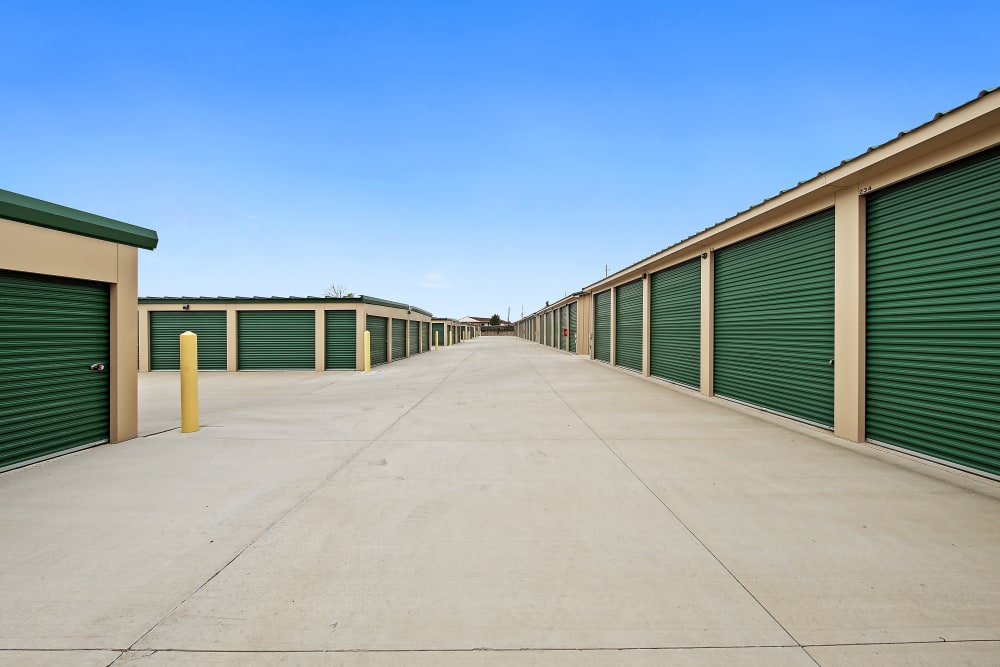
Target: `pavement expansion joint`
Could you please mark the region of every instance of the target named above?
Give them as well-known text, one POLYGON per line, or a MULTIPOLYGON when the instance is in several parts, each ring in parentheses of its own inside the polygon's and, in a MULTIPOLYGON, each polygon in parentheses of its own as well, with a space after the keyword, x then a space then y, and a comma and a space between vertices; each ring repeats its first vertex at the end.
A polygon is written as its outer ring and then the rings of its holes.
POLYGON ((760 608, 763 612, 767 614, 795 644, 795 646, 802 648, 802 644, 793 635, 732 571, 708 546, 647 483, 639 475, 621 456, 575 409, 556 388, 552 386, 534 364, 528 361, 528 365, 532 367, 542 380, 549 388, 567 407, 620 462, 631 474, 674 518, 728 574, 760 608))

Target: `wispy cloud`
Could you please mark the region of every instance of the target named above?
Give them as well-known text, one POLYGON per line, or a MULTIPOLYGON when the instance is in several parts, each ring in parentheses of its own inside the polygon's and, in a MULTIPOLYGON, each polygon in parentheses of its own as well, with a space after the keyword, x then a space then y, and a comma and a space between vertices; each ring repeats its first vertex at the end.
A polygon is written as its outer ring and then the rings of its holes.
POLYGON ((423 288, 441 290, 449 290, 454 289, 454 285, 444 274, 436 273, 433 273, 426 275, 421 285, 423 288))

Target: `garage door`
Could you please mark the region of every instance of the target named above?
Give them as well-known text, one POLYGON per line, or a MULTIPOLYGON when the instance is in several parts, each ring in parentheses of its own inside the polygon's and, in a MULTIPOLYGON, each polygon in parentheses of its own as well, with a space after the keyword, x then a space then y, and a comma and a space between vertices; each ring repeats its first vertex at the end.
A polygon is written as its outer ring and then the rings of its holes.
POLYGON ((171 311, 171 312, 149 312, 150 350, 150 369, 155 371, 164 370, 179 370, 179 336, 187 330, 197 334, 198 362, 198 370, 227 370, 226 311, 171 311))
POLYGON ((371 367, 384 364, 388 361, 388 322, 387 318, 369 315, 366 318, 366 327, 370 334, 371 367))
POLYGON ((420 324, 421 326, 423 335, 421 343, 423 351, 427 352, 430 348, 430 323, 425 322, 420 324))
POLYGON ((409 352, 411 356, 416 355, 420 353, 420 347, 419 343, 420 337, 420 323, 416 321, 411 321, 409 324, 409 352))
POLYGON ((559 339, 559 348, 562 350, 568 350, 568 308, 564 306, 559 311, 560 322, 558 327, 559 339))
POLYGON ((611 304, 611 292, 609 290, 604 292, 594 295, 594 359, 610 364, 611 304))
POLYGON ((337 310, 335 311, 325 311, 325 369, 330 370, 357 370, 357 333, 356 310, 337 310))
POLYGON ((834 215, 829 211, 782 227, 717 251, 715 266, 715 298, 714 381, 716 394, 826 427, 833 425, 833 369, 832 365, 834 337, 834 215))
POLYGON ((701 263, 699 257, 650 275, 650 374, 657 377, 696 388, 700 386, 701 263))
POLYGON ((616 288, 615 357, 616 366, 640 372, 642 371, 643 305, 643 288, 641 279, 616 288))
POLYGON ((392 360, 394 361, 405 358, 406 354, 406 320, 392 318, 392 360))
POLYGON ((0 397, 0 470, 107 441, 110 418, 109 373, 90 371, 90 364, 110 362, 109 323, 109 293, 106 285, 0 271, 0 397))
POLYGON ((577 352, 577 303, 574 302, 569 305, 569 328, 570 332, 569 347, 570 352, 575 353, 577 352))
POLYGON ((243 311, 238 313, 238 370, 315 370, 315 311, 243 311))
POLYGON ((991 151, 868 197, 867 211, 867 265, 866 438, 1000 477, 1000 196, 1000 151, 991 151))
POLYGON ((444 333, 444 325, 440 323, 433 324, 433 329, 432 342, 440 346, 445 344, 444 333))

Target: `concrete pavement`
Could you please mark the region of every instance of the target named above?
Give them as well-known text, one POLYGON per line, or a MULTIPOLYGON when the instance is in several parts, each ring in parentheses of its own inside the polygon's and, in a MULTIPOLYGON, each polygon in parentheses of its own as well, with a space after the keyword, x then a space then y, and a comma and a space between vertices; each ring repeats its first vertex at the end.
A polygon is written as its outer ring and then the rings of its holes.
POLYGON ((828 434, 511 338, 482 338, 365 373, 202 373, 201 432, 178 433, 176 373, 141 376, 141 437, 0 475, 0 664, 35 665, 496 665, 1000 665, 1000 484, 880 449, 841 441, 828 434))

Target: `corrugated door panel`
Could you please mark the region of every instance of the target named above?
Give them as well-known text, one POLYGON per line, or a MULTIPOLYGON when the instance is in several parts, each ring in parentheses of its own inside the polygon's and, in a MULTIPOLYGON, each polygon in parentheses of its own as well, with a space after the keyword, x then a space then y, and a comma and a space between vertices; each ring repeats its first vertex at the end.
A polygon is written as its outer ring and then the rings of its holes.
POLYGON ((162 370, 179 370, 179 336, 187 330, 197 334, 198 360, 198 370, 227 370, 226 311, 153 311, 149 313, 150 357, 150 369, 155 371, 162 370))
POLYGON ((829 362, 833 357, 834 329, 834 217, 832 211, 827 211, 716 251, 715 263, 715 299, 714 382, 716 395, 741 401, 827 427, 833 425, 833 369, 829 362))
POLYGON ((238 370, 311 370, 316 368, 315 329, 315 312, 311 311, 242 311, 237 313, 238 329, 238 370))
POLYGON ((430 347, 430 323, 425 322, 421 324, 423 333, 422 344, 423 352, 429 351, 430 347))
POLYGON ((611 312, 611 290, 594 295, 594 359, 610 364, 611 312))
POLYGON ((370 334, 370 344, 371 366, 375 366, 387 363, 388 359, 388 318, 368 315, 366 317, 366 328, 370 334))
POLYGON ((405 358, 406 350, 406 320, 392 318, 392 359, 393 361, 405 358))
POLYGON ((420 335, 420 323, 416 321, 410 321, 409 326, 409 354, 413 356, 420 353, 419 339, 420 335))
POLYGON ((357 370, 357 323, 355 310, 327 310, 325 314, 325 369, 330 370, 357 370))
POLYGON ((439 347, 445 344, 444 333, 444 327, 443 323, 434 323, 433 326, 432 343, 436 343, 439 347))
POLYGON ((577 352, 577 303, 576 302, 569 304, 569 328, 570 332, 569 347, 570 352, 575 353, 577 352))
POLYGON ((1000 477, 1000 152, 993 150, 870 196, 867 205, 867 262, 866 437, 1000 477))
POLYGON ((616 288, 616 322, 615 326, 616 366, 642 372, 643 301, 643 288, 641 279, 616 288))
POLYGON ((107 285, 0 271, 0 469, 88 445, 107 441, 110 421, 109 373, 88 370, 92 363, 110 363, 109 324, 109 293, 107 285))
POLYGON ((555 311, 554 316, 556 320, 555 324, 556 334, 556 347, 561 350, 564 349, 565 339, 563 335, 563 309, 561 308, 555 311))
POLYGON ((569 350, 569 310, 568 306, 564 306, 560 312, 560 335, 561 333, 560 349, 567 351, 569 350))
POLYGON ((696 388, 700 385, 701 259, 694 259, 650 275, 650 371, 651 375, 696 388))

